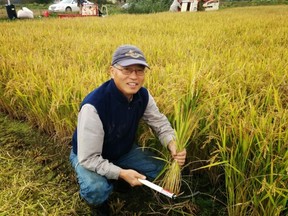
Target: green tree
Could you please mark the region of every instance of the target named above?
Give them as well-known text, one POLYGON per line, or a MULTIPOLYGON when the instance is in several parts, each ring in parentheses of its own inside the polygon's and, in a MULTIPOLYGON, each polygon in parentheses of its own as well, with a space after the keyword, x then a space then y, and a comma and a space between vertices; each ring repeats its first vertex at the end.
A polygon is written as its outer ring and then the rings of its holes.
POLYGON ((130 3, 130 7, 128 9, 128 13, 154 13, 159 12, 168 11, 171 3, 172 3, 172 0, 130 0, 129 3, 130 3))

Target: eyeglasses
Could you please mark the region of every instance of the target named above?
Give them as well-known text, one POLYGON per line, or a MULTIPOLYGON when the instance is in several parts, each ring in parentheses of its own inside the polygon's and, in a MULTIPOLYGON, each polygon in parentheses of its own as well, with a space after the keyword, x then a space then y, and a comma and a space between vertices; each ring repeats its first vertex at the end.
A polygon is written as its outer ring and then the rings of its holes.
POLYGON ((113 66, 115 68, 119 70, 125 75, 131 75, 135 70, 136 75, 139 76, 144 76, 145 74, 145 68, 141 69, 143 68, 136 68, 138 69, 126 67, 120 68, 119 67, 117 64, 113 66), (117 65, 118 67, 115 66, 117 65))

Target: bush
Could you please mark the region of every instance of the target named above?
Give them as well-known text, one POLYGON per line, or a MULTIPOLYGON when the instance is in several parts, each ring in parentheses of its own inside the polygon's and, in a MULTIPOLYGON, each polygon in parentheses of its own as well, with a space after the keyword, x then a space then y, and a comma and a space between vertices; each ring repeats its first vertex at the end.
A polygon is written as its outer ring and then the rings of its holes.
POLYGON ((141 0, 143 1, 137 0, 131 0, 130 2, 130 6, 128 9, 128 13, 154 13, 159 12, 168 11, 171 3, 173 1, 169 0, 141 0))

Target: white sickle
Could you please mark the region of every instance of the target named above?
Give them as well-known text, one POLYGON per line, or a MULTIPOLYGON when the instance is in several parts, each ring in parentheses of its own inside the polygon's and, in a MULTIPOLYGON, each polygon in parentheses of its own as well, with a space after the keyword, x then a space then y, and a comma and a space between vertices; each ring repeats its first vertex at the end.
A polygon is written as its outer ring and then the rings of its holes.
POLYGON ((139 179, 138 179, 141 183, 156 191, 157 191, 168 197, 172 199, 175 199, 176 197, 176 195, 175 194, 170 192, 159 186, 147 180, 139 179))

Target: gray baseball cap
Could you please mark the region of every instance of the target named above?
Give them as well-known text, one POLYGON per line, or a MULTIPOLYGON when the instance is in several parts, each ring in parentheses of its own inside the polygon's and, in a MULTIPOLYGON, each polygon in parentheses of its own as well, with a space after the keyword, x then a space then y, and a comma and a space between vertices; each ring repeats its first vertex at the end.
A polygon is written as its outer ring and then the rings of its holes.
POLYGON ((143 53, 140 49, 133 45, 123 45, 119 47, 118 47, 114 53, 112 59, 112 65, 118 64, 125 67, 126 66, 132 65, 135 64, 139 64, 149 68, 149 66, 146 61, 145 57, 143 53))

